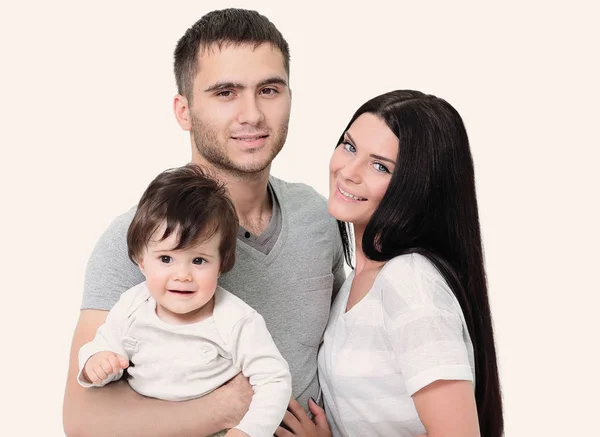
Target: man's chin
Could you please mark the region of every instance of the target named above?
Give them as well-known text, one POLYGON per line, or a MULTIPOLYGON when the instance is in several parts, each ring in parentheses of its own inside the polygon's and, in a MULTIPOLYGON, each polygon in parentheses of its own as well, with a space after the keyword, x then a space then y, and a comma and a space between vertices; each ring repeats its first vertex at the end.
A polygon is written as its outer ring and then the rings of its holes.
POLYGON ((232 170, 242 173, 250 175, 264 172, 269 170, 274 157, 261 157, 254 155, 256 156, 245 156, 232 162, 231 164, 232 170))
POLYGON ((266 163, 262 163, 242 164, 237 165, 231 169, 240 174, 249 176, 258 175, 269 171, 271 162, 266 163))

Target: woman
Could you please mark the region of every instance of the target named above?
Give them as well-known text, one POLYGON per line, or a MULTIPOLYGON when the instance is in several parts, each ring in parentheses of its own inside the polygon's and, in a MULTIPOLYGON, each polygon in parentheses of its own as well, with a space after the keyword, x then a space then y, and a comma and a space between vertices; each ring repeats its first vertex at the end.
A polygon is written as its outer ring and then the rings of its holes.
MULTIPOLYGON (((340 139, 331 159, 329 211, 338 220, 347 263, 351 266, 353 229, 356 267, 336 297, 319 354, 319 376, 326 408, 326 416, 334 436, 474 436, 497 437, 503 434, 502 406, 491 317, 488 299, 475 188, 473 164, 466 132, 461 117, 454 108, 442 99, 414 91, 395 91, 373 98, 357 110, 340 139)), ((293 400, 283 423, 290 431, 280 427, 275 435, 331 435, 322 410, 313 402, 309 406, 315 417, 316 426, 293 400)))

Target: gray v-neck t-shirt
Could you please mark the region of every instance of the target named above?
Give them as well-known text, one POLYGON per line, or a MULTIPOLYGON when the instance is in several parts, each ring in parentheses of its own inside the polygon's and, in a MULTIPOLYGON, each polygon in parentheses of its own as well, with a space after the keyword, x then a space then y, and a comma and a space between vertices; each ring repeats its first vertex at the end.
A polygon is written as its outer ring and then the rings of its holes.
POLYGON ((282 220, 280 206, 276 196, 270 183, 269 183, 267 188, 272 208, 272 213, 271 218, 267 227, 261 234, 257 236, 253 234, 240 225, 237 236, 240 240, 244 241, 250 246, 268 256, 269 251, 273 248, 281 231, 282 220))

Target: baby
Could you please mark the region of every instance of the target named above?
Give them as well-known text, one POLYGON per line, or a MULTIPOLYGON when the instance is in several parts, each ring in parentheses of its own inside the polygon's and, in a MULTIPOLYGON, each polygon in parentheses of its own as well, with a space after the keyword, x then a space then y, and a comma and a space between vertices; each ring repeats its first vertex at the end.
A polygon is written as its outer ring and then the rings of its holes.
POLYGON ((291 395, 291 377, 288 365, 277 349, 261 316, 243 301, 217 285, 218 277, 232 269, 234 263, 238 225, 236 213, 224 187, 206 174, 200 167, 190 164, 183 167, 164 171, 152 181, 142 196, 127 235, 129 256, 138 266, 147 280, 123 293, 92 341, 84 345, 79 352, 79 383, 85 387, 100 387, 120 378, 127 368, 129 385, 141 395, 173 401, 181 401, 205 395, 241 372, 248 378, 254 393, 248 412, 237 426, 216 435, 262 437, 272 436, 283 418, 291 395))

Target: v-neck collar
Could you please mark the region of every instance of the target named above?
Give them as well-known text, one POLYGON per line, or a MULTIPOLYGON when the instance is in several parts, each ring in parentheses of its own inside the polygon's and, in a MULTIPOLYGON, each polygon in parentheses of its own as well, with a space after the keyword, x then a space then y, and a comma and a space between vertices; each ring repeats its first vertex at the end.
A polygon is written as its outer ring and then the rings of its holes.
POLYGON ((272 263, 277 257, 283 248, 287 239, 288 233, 288 226, 289 218, 286 204, 278 187, 272 176, 269 176, 269 183, 279 204, 281 217, 281 230, 273 247, 267 255, 254 248, 248 244, 242 239, 238 237, 237 240, 237 247, 256 260, 268 265, 272 263))

